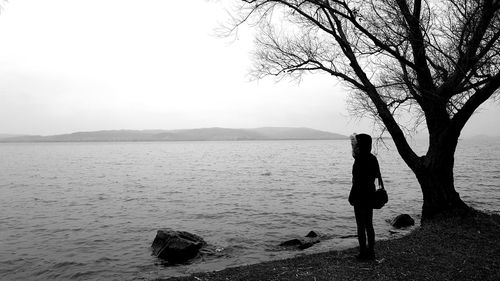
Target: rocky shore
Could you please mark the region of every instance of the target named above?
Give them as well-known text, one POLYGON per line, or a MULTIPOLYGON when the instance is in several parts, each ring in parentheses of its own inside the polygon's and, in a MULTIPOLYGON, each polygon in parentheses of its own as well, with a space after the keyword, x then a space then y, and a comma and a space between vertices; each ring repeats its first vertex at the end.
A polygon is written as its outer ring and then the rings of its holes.
MULTIPOLYGON (((170 278, 165 280, 174 281, 263 280, 309 280, 313 281, 328 280, 479 280, 483 281, 492 280, 500 280, 500 216, 495 214, 486 214, 478 212, 466 217, 439 218, 426 223, 405 237, 397 239, 378 242, 376 247, 377 257, 375 262, 359 262, 354 257, 358 249, 350 249, 343 251, 335 251, 301 256, 284 260, 273 261, 251 265, 226 269, 221 271, 204 273, 198 273, 185 277, 170 278)), ((159 278, 157 281, 166 281, 159 278)))

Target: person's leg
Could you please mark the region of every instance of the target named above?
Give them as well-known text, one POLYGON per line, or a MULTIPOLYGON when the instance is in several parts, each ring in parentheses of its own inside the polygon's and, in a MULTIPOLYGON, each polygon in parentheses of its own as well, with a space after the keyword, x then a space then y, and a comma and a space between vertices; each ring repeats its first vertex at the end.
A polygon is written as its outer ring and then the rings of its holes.
POLYGON ((368 240, 368 254, 369 258, 374 258, 375 235, 373 224, 373 209, 369 208, 368 210, 367 208, 364 214, 364 223, 368 240))
POLYGON ((355 205, 354 209, 356 221, 357 229, 357 233, 359 245, 360 255, 357 257, 362 257, 366 252, 366 242, 365 227, 365 223, 364 212, 363 208, 357 207, 355 205))

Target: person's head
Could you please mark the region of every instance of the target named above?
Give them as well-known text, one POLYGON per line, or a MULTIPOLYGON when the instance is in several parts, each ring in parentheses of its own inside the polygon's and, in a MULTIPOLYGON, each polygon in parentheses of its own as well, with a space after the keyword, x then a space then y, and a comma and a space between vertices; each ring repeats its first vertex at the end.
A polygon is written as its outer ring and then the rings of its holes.
POLYGON ((352 152, 353 157, 356 158, 357 156, 367 154, 371 152, 372 144, 372 139, 370 135, 366 134, 354 134, 349 138, 351 138, 352 152))
POLYGON ((370 135, 366 134, 357 134, 356 136, 357 142, 359 149, 360 154, 366 154, 371 152, 372 144, 372 139, 370 135))

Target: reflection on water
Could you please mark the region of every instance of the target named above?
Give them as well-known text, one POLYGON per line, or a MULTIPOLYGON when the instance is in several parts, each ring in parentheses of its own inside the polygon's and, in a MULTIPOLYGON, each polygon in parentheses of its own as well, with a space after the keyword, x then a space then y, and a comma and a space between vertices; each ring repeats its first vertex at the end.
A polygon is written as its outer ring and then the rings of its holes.
MULTIPOLYGON (((356 233, 353 212, 346 199, 350 188, 352 159, 348 141, 243 141, 235 142, 96 143, 0 144, 0 279, 39 280, 116 280, 151 279, 245 264, 291 256, 298 252, 276 250, 276 245, 290 238, 314 230, 332 238, 303 251, 307 253, 357 245, 353 238, 342 239, 356 233), (158 228, 165 227, 188 231, 201 235, 212 245, 224 249, 222 257, 199 260, 190 265, 166 268, 150 255, 150 245, 158 228)), ((500 143, 460 143, 456 159, 456 185, 463 199, 472 206, 492 211, 499 211, 500 143)), ((390 238, 392 234, 385 220, 403 212, 418 216, 421 206, 421 194, 414 176, 392 149, 379 148, 378 156, 390 201, 385 208, 375 213, 375 225, 378 238, 390 238)))

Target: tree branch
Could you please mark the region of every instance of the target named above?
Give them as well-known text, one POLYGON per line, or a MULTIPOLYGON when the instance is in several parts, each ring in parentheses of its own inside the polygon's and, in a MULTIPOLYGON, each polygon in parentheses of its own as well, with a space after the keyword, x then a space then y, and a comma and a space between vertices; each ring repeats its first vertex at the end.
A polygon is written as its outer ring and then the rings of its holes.
MULTIPOLYGON (((333 8, 329 4, 327 0, 323 4, 330 14, 337 14, 344 18, 353 24, 360 32, 366 36, 378 47, 387 52, 399 61, 412 68, 416 68, 415 64, 399 54, 396 50, 385 44, 369 31, 356 20, 355 12, 351 9, 349 7, 346 3, 342 1, 341 3, 348 12, 348 14, 343 13, 333 8)), ((339 0, 334 2, 340 2, 339 0)))
POLYGON ((412 47, 412 49, 417 77, 419 84, 420 91, 424 94, 428 93, 436 88, 429 68, 427 64, 426 53, 423 35, 421 31, 420 20, 420 15, 421 1, 415 1, 415 9, 420 9, 412 14, 409 9, 405 0, 396 0, 401 12, 405 19, 409 35, 408 38, 412 47))
POLYGON ((452 120, 452 127, 454 131, 459 132, 461 131, 469 119, 473 114, 477 108, 494 94, 500 87, 500 72, 495 75, 492 78, 487 84, 480 89, 476 91, 476 93, 469 98, 458 112, 454 116, 452 120))
POLYGON ((344 50, 345 55, 349 59, 351 68, 352 68, 366 89, 365 92, 374 104, 380 117, 394 140, 394 142, 400 154, 408 165, 413 169, 419 164, 418 157, 408 144, 403 132, 391 113, 386 103, 382 99, 375 86, 371 82, 361 67, 353 51, 348 43, 347 37, 343 31, 341 21, 333 14, 331 14, 333 20, 337 26, 338 36, 345 43, 347 43, 344 50))
MULTIPOLYGON (((447 82, 442 85, 440 90, 441 94, 447 98, 449 98, 458 92, 452 90, 464 80, 469 72, 479 61, 494 45, 500 35, 498 29, 497 31, 479 54, 477 53, 493 18, 498 11, 498 6, 490 0, 480 1, 485 5, 481 6, 478 23, 474 26, 474 30, 471 31, 472 37, 467 43, 465 52, 460 52, 460 56, 457 61, 455 70, 451 75, 447 82)), ((476 14, 471 17, 477 16, 476 14)))

